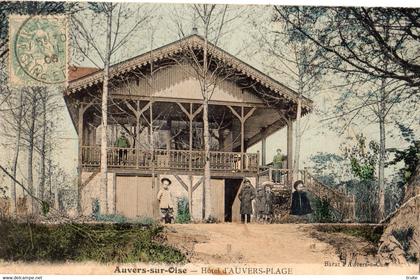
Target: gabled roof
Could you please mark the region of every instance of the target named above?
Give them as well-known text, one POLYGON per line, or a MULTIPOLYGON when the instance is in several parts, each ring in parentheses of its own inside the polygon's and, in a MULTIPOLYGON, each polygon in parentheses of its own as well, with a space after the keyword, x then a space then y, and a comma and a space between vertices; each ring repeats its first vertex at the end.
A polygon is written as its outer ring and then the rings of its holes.
MULTIPOLYGON (((173 56, 182 52, 188 48, 194 48, 199 49, 204 47, 204 40, 201 36, 194 34, 174 42, 119 63, 115 64, 110 67, 110 78, 114 77, 144 66, 152 62, 155 62, 173 56)), ((298 97, 296 92, 258 70, 218 47, 208 42, 208 52, 215 58, 225 63, 232 68, 265 87, 274 93, 287 99, 296 102, 298 97)), ((102 70, 98 70, 89 74, 69 81, 67 95, 102 82, 103 78, 102 70)), ((303 109, 310 111, 312 107, 312 100, 304 97, 302 104, 303 109)))
POLYGON ((74 80, 76 80, 83 77, 95 72, 96 72, 101 69, 90 67, 86 67, 70 66, 68 72, 68 78, 70 82, 74 80))

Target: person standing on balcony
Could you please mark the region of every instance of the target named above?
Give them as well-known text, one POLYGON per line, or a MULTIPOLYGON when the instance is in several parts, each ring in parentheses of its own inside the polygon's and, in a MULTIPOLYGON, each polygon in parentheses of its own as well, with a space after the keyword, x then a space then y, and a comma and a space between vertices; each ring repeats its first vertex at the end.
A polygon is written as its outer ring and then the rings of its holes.
POLYGON ((118 151, 118 164, 121 164, 121 162, 126 163, 127 159, 127 148, 131 147, 130 146, 130 144, 128 140, 125 135, 125 131, 121 131, 120 135, 117 139, 115 143, 115 147, 119 148, 118 151))
POLYGON ((161 211, 162 219, 166 223, 170 223, 173 218, 173 210, 174 206, 173 205, 171 192, 169 191, 169 187, 171 184, 171 180, 165 177, 161 179, 161 188, 158 193, 157 195, 157 199, 159 203, 160 211, 161 211))
POLYGON ((240 206, 241 222, 244 223, 250 223, 251 217, 251 215, 253 211, 252 202, 255 198, 256 197, 254 189, 249 179, 245 178, 243 181, 243 186, 238 196, 238 197, 240 201, 240 206))
POLYGON ((282 153, 282 151, 281 149, 277 149, 276 151, 276 155, 274 156, 272 161, 274 170, 273 171, 273 182, 276 183, 280 183, 281 181, 282 171, 278 170, 283 168, 283 163, 286 158, 282 153))

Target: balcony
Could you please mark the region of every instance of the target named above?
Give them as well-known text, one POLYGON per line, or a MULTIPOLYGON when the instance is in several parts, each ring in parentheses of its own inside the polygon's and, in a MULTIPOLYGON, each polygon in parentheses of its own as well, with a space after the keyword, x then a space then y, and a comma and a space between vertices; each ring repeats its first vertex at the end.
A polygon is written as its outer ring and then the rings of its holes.
MULTIPOLYGON (((133 148, 127 148, 109 147, 107 152, 108 168, 122 170, 127 169, 134 170, 132 169, 149 171, 153 169, 156 171, 184 171, 199 172, 204 170, 205 160, 205 156, 204 151, 175 150, 163 149, 156 149, 152 152, 149 150, 144 150, 133 148)), ((210 158, 210 170, 223 173, 241 172, 246 173, 257 173, 258 169, 258 153, 225 152, 217 151, 211 151, 209 156, 210 158)), ((100 146, 82 146, 81 157, 83 168, 93 169, 100 167, 100 146)))

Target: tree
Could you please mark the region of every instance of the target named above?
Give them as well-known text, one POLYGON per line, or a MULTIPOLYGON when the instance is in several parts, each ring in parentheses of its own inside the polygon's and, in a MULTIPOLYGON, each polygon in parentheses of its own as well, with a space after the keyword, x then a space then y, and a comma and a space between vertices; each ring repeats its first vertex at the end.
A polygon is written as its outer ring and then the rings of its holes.
MULTIPOLYGON (((19 159, 20 152, 20 148, 22 144, 22 134, 23 126, 22 128, 23 119, 26 113, 25 103, 24 93, 25 95, 25 90, 23 89, 18 93, 17 99, 15 94, 11 95, 11 97, 6 100, 6 106, 8 110, 3 111, 1 115, 4 120, 7 120, 2 123, 2 128, 6 133, 11 130, 16 133, 11 132, 11 137, 7 138, 15 140, 15 144, 13 148, 13 159, 11 165, 12 175, 15 179, 17 176, 17 170, 19 159), (14 127, 11 129, 9 128, 14 127)), ((11 211, 12 215, 17 216, 16 199, 16 182, 11 179, 10 185, 11 211)))
POLYGON ((410 87, 418 88, 420 84, 420 65, 418 61, 418 54, 415 50, 419 49, 419 30, 420 26, 419 21, 420 13, 419 9, 399 8, 334 7, 290 7, 286 9, 275 7, 278 18, 283 20, 290 24, 304 37, 318 46, 323 55, 329 59, 329 68, 346 73, 363 74, 381 79, 399 80, 410 87))
MULTIPOLYGON (((322 72, 322 61, 313 44, 307 40, 292 26, 281 20, 278 20, 275 15, 276 11, 270 10, 269 23, 260 21, 254 18, 253 25, 257 31, 254 39, 258 49, 253 51, 252 55, 264 55, 270 59, 261 59, 263 64, 274 76, 278 77, 297 93, 296 117, 295 128, 295 143, 293 161, 293 177, 296 178, 300 167, 300 161, 301 139, 309 124, 308 119, 303 125, 301 121, 302 115, 302 104, 304 97, 312 97, 318 92, 320 85, 320 80, 322 72)), ((270 104, 277 102, 280 98, 271 97, 265 98, 266 103, 270 104)), ((278 10, 289 9, 281 7, 277 7, 278 10)), ((281 116, 284 113, 280 112, 281 116)))
POLYGON ((409 33, 415 30, 415 23, 406 19, 415 11, 409 10, 366 8, 336 8, 290 7, 284 8, 276 7, 277 18, 286 22, 302 39, 315 45, 319 54, 324 60, 323 66, 325 74, 334 74, 334 80, 343 80, 332 114, 328 113, 324 121, 331 121, 335 127, 341 126, 338 133, 342 134, 352 123, 373 123, 378 125, 379 131, 379 144, 378 175, 380 216, 383 217, 384 209, 385 168, 387 124, 392 117, 397 115, 401 116, 403 111, 397 110, 406 106, 415 112, 417 105, 416 91, 419 84, 415 55, 409 50, 418 43, 409 33), (403 31, 399 29, 403 25, 403 31))
POLYGON ((397 122, 399 128, 403 138, 405 142, 409 143, 408 147, 404 149, 393 148, 389 148, 387 152, 394 153, 394 158, 386 164, 387 166, 394 165, 400 162, 404 162, 404 166, 399 170, 399 172, 404 184, 408 182, 414 175, 416 169, 420 162, 420 140, 416 136, 413 130, 401 123, 397 122))
MULTIPOLYGON (((101 108, 101 163, 100 172, 101 176, 100 181, 100 201, 105 204, 99 208, 106 213, 109 211, 107 201, 108 168, 107 163, 107 148, 108 146, 106 133, 108 125, 108 110, 110 71, 110 65, 118 60, 117 55, 135 33, 139 31, 147 20, 151 17, 150 10, 145 9, 145 5, 127 5, 112 3, 89 3, 88 9, 71 18, 72 26, 72 42, 79 53, 80 53, 99 69, 103 69, 101 108), (105 45, 105 49, 101 46, 105 45)), ((81 182, 79 173, 79 204, 80 202, 80 190, 81 182)))
MULTIPOLYGON (((203 209, 203 219, 207 220, 213 216, 213 211, 211 203, 211 196, 210 147, 209 103, 215 90, 220 83, 234 76, 234 72, 226 66, 223 62, 219 61, 211 54, 211 50, 218 47, 220 41, 225 34, 225 27, 238 17, 239 10, 231 10, 228 5, 200 4, 195 4, 183 8, 183 11, 187 11, 187 14, 192 14, 194 23, 193 32, 200 30, 204 42, 200 52, 193 46, 184 46, 185 52, 181 57, 177 57, 173 59, 178 65, 182 66, 184 70, 193 75, 199 82, 201 94, 203 99, 202 106, 204 154, 203 209)), ((183 24, 178 17, 174 17, 175 24, 178 28, 178 34, 184 37, 187 33, 183 24)))
MULTIPOLYGON (((13 178, 17 179, 17 170, 20 162, 21 146, 26 144, 28 153, 27 166, 27 179, 33 192, 35 192, 33 171, 34 165, 34 152, 40 152, 37 146, 37 135, 39 127, 47 128, 41 135, 47 135, 48 125, 47 123, 40 124, 37 120, 42 110, 38 107, 41 103, 39 94, 45 94, 48 92, 41 87, 30 87, 26 86, 19 89, 15 88, 10 88, 7 82, 8 74, 6 65, 8 61, 9 48, 8 33, 8 17, 10 14, 35 15, 42 15, 69 14, 78 10, 78 3, 54 2, 5 2, 0 5, 0 103, 0 110, 2 118, 3 135, 8 141, 13 143, 10 148, 13 152, 11 167, 13 178)), ((11 198, 11 209, 13 214, 16 215, 16 181, 11 179, 11 186, 10 190, 11 198)), ((42 180, 45 180, 44 172, 41 169, 40 180, 43 186, 42 180)), ((35 203, 31 208, 36 209, 35 203)), ((46 107, 44 111, 50 110, 46 107)))

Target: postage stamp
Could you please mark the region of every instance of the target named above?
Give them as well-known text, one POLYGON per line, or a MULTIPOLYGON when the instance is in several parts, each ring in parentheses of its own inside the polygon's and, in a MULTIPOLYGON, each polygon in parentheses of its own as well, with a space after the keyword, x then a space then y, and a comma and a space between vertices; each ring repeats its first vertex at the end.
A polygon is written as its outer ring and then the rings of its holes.
POLYGON ((67 79, 67 36, 67 20, 65 16, 58 15, 38 16, 23 16, 11 15, 9 18, 9 48, 10 52, 9 59, 9 83, 13 85, 51 85, 64 83, 67 79))

